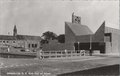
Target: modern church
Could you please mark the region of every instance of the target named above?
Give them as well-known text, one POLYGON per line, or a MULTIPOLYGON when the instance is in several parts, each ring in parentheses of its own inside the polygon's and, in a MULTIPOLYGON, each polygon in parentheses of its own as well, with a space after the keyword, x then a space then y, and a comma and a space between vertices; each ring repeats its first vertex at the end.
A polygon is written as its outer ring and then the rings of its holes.
POLYGON ((120 55, 120 30, 118 29, 111 28, 106 26, 106 23, 105 20, 95 33, 94 33, 90 30, 88 26, 81 24, 81 17, 74 15, 74 12, 72 15, 72 22, 65 22, 65 42, 64 44, 56 43, 52 44, 48 44, 42 48, 45 50, 47 50, 49 47, 49 50, 66 50, 64 49, 69 50, 92 50, 93 52, 98 51, 103 54, 109 54, 116 55, 120 55), (44 48, 46 47, 47 49, 44 48))
POLYGON ((73 12, 72 17, 72 22, 65 22, 65 43, 70 45, 72 47, 68 49, 73 50, 71 49, 80 50, 88 50, 92 49, 93 51, 94 53, 94 51, 99 50, 101 54, 102 53, 107 54, 112 54, 119 55, 120 53, 120 30, 118 29, 111 28, 106 26, 106 24, 105 20, 95 33, 91 33, 93 32, 85 25, 82 25, 81 22, 81 17, 75 16, 73 12))

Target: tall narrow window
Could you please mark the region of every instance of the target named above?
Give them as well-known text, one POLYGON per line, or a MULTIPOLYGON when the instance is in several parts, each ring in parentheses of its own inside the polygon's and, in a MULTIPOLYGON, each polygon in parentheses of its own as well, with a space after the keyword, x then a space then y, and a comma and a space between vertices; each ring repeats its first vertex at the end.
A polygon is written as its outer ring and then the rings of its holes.
POLYGON ((32 44, 32 48, 34 48, 34 44, 32 44))
POLYGON ((30 48, 30 44, 28 44, 29 49, 30 48))
POLYGON ((35 44, 35 48, 37 48, 37 44, 35 44))

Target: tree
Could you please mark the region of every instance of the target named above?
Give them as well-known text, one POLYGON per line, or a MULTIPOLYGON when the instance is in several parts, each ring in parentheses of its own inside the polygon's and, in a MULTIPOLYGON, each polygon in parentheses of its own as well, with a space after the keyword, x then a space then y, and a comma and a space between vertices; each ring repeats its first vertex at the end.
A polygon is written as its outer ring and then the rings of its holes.
POLYGON ((49 40, 53 39, 51 40, 57 39, 57 35, 55 33, 48 31, 46 32, 44 32, 41 37, 43 37, 42 41, 41 39, 41 44, 49 43, 49 40))
POLYGON ((65 35, 63 34, 59 35, 57 38, 59 43, 65 43, 65 35))

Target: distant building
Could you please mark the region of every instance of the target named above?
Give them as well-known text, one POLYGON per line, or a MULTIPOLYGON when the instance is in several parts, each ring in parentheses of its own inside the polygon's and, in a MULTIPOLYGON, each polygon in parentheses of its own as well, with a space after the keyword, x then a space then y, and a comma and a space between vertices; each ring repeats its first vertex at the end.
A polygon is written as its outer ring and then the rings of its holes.
POLYGON ((17 29, 15 24, 13 31, 13 35, 0 35, 0 47, 7 47, 11 49, 13 49, 9 51, 14 51, 14 49, 19 49, 19 51, 24 51, 35 52, 38 48, 39 50, 40 44, 41 39, 40 36, 35 36, 25 35, 21 35, 17 34, 17 29))

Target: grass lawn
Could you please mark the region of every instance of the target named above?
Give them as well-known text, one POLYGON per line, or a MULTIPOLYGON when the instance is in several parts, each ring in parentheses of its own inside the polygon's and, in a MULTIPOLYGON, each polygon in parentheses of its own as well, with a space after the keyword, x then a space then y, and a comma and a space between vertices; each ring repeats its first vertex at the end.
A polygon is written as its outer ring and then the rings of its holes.
POLYGON ((120 65, 116 64, 117 65, 113 65, 101 67, 87 70, 79 71, 68 73, 57 75, 58 76, 120 76, 119 65, 120 67, 120 65))
POLYGON ((15 64, 19 65, 23 64, 23 66, 12 67, 4 68, 0 68, 0 75, 3 76, 43 76, 41 75, 35 75, 37 74, 33 75, 26 74, 20 75, 11 75, 6 73, 14 72, 19 73, 17 72, 22 73, 31 72, 31 73, 35 72, 42 73, 42 72, 46 73, 50 73, 51 74, 46 76, 50 76, 57 75, 63 76, 61 75, 66 76, 70 76, 71 73, 73 74, 71 76, 81 76, 78 74, 85 74, 83 73, 87 74, 92 73, 94 74, 94 72, 97 74, 101 74, 101 72, 105 73, 106 74, 110 73, 109 75, 113 72, 115 74, 117 74, 118 70, 114 67, 118 67, 118 65, 117 66, 113 66, 112 68, 112 66, 107 69, 107 66, 116 64, 119 64, 120 58, 108 57, 109 58, 101 59, 95 59, 91 60, 79 61, 80 60, 79 58, 77 62, 77 58, 75 61, 71 61, 69 58, 68 63, 66 59, 60 60, 62 59, 57 60, 53 61, 55 60, 50 61, 45 60, 41 60, 27 59, 0 59, 0 61, 4 63, 4 65, 9 66, 14 65, 12 64, 17 65, 15 64), (102 66, 106 67, 101 70, 100 71, 94 68, 104 67, 102 66), (33 65, 26 66, 25 64, 35 64, 33 65), (88 71, 90 69, 94 70, 92 71, 88 71), (113 67, 113 70, 109 70, 110 69, 112 69, 113 67), (84 70, 85 70, 87 71, 82 72, 84 70), (33 63, 38 63, 36 64, 33 63), (109 71, 107 71, 108 69, 109 71), (78 75, 75 75, 76 74, 78 75))

